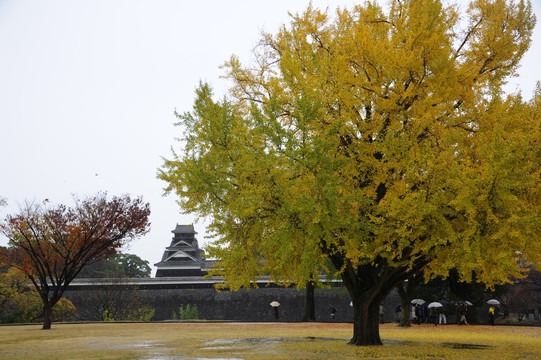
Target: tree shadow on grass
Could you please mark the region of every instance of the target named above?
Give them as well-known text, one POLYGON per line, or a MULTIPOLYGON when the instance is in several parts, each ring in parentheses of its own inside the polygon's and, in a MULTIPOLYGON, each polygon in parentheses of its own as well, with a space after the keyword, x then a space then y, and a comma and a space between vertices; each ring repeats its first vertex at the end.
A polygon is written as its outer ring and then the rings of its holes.
MULTIPOLYGON (((481 344, 456 343, 450 342, 435 342, 431 345, 441 346, 447 348, 458 349, 481 350, 494 348, 494 346, 481 344)), ((384 346, 399 346, 403 345, 416 346, 422 346, 428 343, 421 342, 409 341, 405 341, 393 339, 384 339, 383 342, 384 346)))
MULTIPOLYGON (((244 345, 255 346, 263 344, 274 344, 292 342, 308 342, 317 341, 340 342, 344 342, 344 338, 317 337, 309 336, 307 337, 265 337, 243 338, 221 339, 214 340, 206 343, 204 349, 225 349, 231 346, 242 344, 244 345)), ((434 345, 438 345, 443 347, 455 349, 489 349, 494 347, 490 345, 461 343, 444 342, 434 343, 434 345)), ((413 345, 423 346, 426 343, 422 342, 405 341, 392 339, 383 339, 383 346, 390 346, 413 345)))

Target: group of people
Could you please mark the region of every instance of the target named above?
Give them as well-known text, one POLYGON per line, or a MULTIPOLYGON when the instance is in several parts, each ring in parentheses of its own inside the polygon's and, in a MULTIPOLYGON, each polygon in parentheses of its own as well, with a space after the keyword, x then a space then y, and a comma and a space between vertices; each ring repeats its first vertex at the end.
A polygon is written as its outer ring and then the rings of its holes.
MULTIPOLYGON (((418 324, 425 323, 437 325, 447 324, 447 318, 443 306, 431 307, 423 306, 427 303, 423 304, 416 304, 411 307, 411 311, 410 318, 412 322, 418 324)), ((469 325, 466 316, 468 309, 467 304, 457 304, 456 309, 457 319, 456 323, 459 325, 469 325)), ((491 305, 488 311, 490 319, 490 324, 494 326, 495 312, 495 307, 491 305)), ((384 322, 385 309, 383 305, 380 305, 379 310, 379 320, 382 325, 384 322)), ((275 320, 279 320, 280 310, 278 306, 273 306, 273 312, 275 320)), ((332 321, 335 319, 337 310, 335 307, 331 307, 330 316, 332 321)), ((397 315, 395 320, 399 321, 400 318, 401 306, 397 305, 395 311, 397 315)))
POLYGON ((419 304, 415 304, 411 309, 410 319, 411 319, 413 323, 419 324, 423 323, 427 323, 436 325, 440 324, 447 324, 447 318, 445 313, 443 307, 427 307, 419 304))
MULTIPOLYGON (((437 325, 447 324, 447 317, 443 306, 433 307, 429 307, 419 304, 413 304, 411 310, 410 318, 413 323, 418 324, 425 323, 437 325)), ((457 304, 457 319, 456 323, 460 325, 468 325, 466 315, 469 307, 465 304, 457 304)))
MULTIPOLYGON (((419 304, 412 305, 410 317, 412 323, 418 324, 425 323, 437 325, 440 324, 447 324, 447 318, 443 306, 430 308, 419 304)), ((461 325, 469 325, 467 319, 468 305, 462 303, 456 305, 456 324, 461 325)), ((495 307, 491 305, 489 308, 488 313, 490 320, 490 324, 494 326, 495 316, 495 307)), ((397 315, 397 321, 399 321, 399 317, 397 315)))

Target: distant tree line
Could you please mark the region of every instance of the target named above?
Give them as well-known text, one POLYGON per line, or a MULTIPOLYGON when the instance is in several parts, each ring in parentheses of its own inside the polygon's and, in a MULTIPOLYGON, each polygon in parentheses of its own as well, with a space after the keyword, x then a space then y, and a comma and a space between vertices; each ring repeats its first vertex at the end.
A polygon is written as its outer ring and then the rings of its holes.
POLYGON ((102 259, 83 268, 77 277, 78 278, 112 278, 125 277, 132 278, 151 277, 151 269, 148 261, 142 259, 135 254, 119 253, 108 258, 102 259))

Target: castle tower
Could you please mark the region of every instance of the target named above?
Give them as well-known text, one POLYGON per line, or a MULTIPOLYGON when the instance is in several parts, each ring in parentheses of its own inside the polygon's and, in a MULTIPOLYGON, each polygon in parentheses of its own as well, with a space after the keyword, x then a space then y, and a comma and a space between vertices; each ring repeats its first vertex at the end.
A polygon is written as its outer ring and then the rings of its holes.
POLYGON ((177 225, 175 229, 171 232, 174 233, 170 246, 166 248, 160 262, 155 264, 157 268, 156 277, 174 277, 197 276, 202 276, 206 275, 206 262, 202 256, 205 252, 198 247, 198 242, 195 236, 197 233, 194 229, 193 225, 177 225))

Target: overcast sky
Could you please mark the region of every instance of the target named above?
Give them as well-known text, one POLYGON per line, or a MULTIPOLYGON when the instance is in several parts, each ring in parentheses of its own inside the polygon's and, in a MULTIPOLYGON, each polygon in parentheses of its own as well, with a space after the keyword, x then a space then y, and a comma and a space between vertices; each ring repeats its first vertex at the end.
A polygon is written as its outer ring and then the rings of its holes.
MULTIPOLYGON (((128 194, 141 197, 151 205, 151 232, 126 249, 153 264, 160 261, 165 247, 169 245, 175 224, 195 224, 200 245, 205 245, 205 223, 181 214, 173 196, 162 197, 165 183, 155 178, 157 169, 162 163, 161 156, 170 157, 170 148, 181 133, 173 113, 190 111, 194 100, 194 91, 200 80, 211 82, 218 97, 224 94, 227 84, 219 77, 222 73, 219 67, 234 53, 247 62, 262 30, 275 33, 280 25, 289 22, 288 12, 301 12, 309 1, 274 0, 270 1, 174 1, 98 0, 78 1, 0 0, 0 196, 7 199, 9 205, 0 209, 0 219, 15 211, 27 201, 41 201, 47 198, 50 202, 72 204, 72 194, 83 197, 105 190, 110 195, 128 194)), ((529 99, 537 81, 541 80, 541 33, 538 25, 530 51, 523 60, 519 78, 512 81, 507 88, 520 91, 529 99)), ((350 7, 355 1, 314 1, 314 7, 334 9, 338 5, 350 7)), ((535 13, 541 20, 541 0, 533 0, 535 13)), ((7 240, 0 237, 0 245, 7 245, 7 240)))

